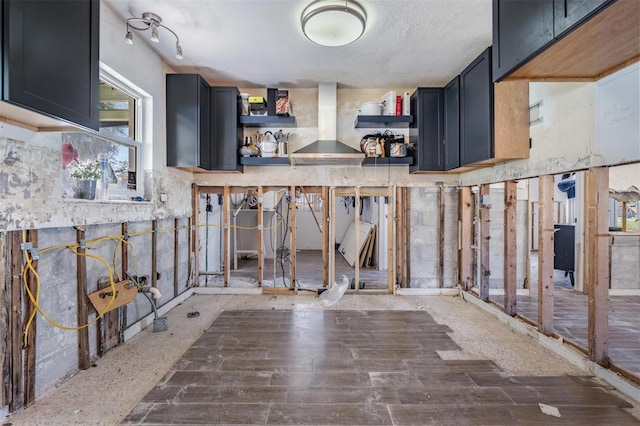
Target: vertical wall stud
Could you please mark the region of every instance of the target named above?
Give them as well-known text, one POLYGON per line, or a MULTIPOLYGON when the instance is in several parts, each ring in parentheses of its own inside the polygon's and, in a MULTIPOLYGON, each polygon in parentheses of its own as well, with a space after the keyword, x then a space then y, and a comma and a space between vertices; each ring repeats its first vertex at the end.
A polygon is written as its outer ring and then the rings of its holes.
POLYGON ((609 251, 608 247, 610 238, 608 228, 608 189, 609 181, 607 168, 594 168, 585 172, 585 196, 586 206, 585 246, 586 250, 585 259, 585 268, 586 272, 585 281, 588 299, 588 347, 590 359, 598 364, 606 367, 609 363, 608 358, 608 293, 610 281, 609 270, 609 251))
POLYGON ((490 267, 490 211, 491 207, 490 194, 490 187, 487 183, 480 185, 480 210, 479 214, 480 218, 480 234, 481 238, 480 251, 481 275, 480 280, 480 299, 486 302, 489 301, 490 275, 491 274, 490 267))
POLYGON ((151 223, 151 228, 152 226, 151 233, 151 286, 157 289, 157 228, 158 230, 157 224, 157 220, 153 219, 151 223))
POLYGON ((438 232, 439 236, 438 243, 438 254, 439 258, 438 265, 438 287, 443 289, 444 285, 444 257, 445 235, 445 190, 444 185, 440 183, 438 186, 439 188, 439 221, 438 232))
POLYGON ((360 191, 360 187, 355 187, 354 192, 355 203, 354 214, 354 232, 355 236, 354 241, 354 259, 355 257, 354 266, 354 289, 356 293, 359 292, 360 272, 360 250, 361 246, 360 237, 360 216, 361 206, 360 191))
POLYGON ((179 260, 179 218, 174 218, 174 254, 173 277, 173 292, 175 298, 179 295, 179 260))
POLYGON ((231 252, 231 246, 230 219, 231 215, 230 210, 230 190, 229 186, 225 186, 223 190, 223 239, 224 251, 223 255, 224 273, 224 287, 228 286, 230 276, 231 260, 230 262, 231 252))
POLYGON ((9 375, 10 369, 10 353, 11 349, 10 334, 10 327, 11 323, 9 313, 11 309, 10 299, 11 271, 11 261, 9 240, 8 236, 11 233, 0 232, 0 349, 0 365, 2 369, 2 380, 0 386, 0 405, 4 407, 9 404, 10 394, 10 379, 9 375))
POLYGON ((329 240, 330 236, 329 229, 329 188, 325 186, 326 187, 322 187, 322 248, 323 270, 323 287, 327 287, 329 283, 329 240))
POLYGON ((11 394, 9 404, 9 412, 15 412, 23 408, 24 402, 23 373, 23 353, 22 348, 23 344, 22 299, 22 288, 21 284, 22 262, 20 231, 13 231, 11 234, 11 354, 10 369, 11 381, 10 379, 11 394))
MULTIPOLYGON (((76 255, 77 265, 77 302, 78 306, 77 317, 77 325, 87 324, 88 319, 87 290, 86 257, 82 255, 76 255)), ((81 370, 86 370, 90 368, 89 343, 88 327, 78 330, 78 368, 81 370)), ((76 228, 76 241, 81 245, 77 250, 78 253, 85 253, 84 243, 86 237, 86 233, 83 227, 76 228)))
POLYGON ((296 201, 296 187, 291 185, 290 190, 290 226, 290 281, 291 279, 290 288, 295 290, 296 274, 296 212, 297 208, 296 201))
MULTIPOLYGON (((25 407, 31 405, 35 400, 36 362, 36 354, 37 316, 35 316, 30 326, 25 352, 24 379, 24 403, 25 407)), ((32 258, 32 267, 35 273, 30 269, 27 275, 27 285, 31 293, 35 296, 37 289, 37 279, 36 277, 38 265, 38 260, 32 258)), ((31 243, 35 250, 38 246, 38 230, 30 230, 26 232, 26 240, 31 243)), ((34 313, 36 308, 27 296, 25 303, 26 310, 24 318, 28 318, 34 313)), ((86 323, 86 315, 84 321, 86 323)), ((88 346, 84 347, 88 350, 88 346)))
POLYGON ((515 316, 517 312, 516 301, 517 271, 516 265, 517 259, 517 182, 512 180, 504 182, 504 281, 504 308, 506 315, 515 316))
POLYGON ((257 234, 258 238, 257 244, 258 258, 258 286, 262 288, 264 269, 264 252, 263 248, 264 244, 264 224, 263 201, 264 192, 262 185, 257 188, 258 205, 257 203, 257 222, 258 230, 257 234))
POLYGON ((200 270, 199 265, 200 250, 199 243, 199 221, 200 199, 200 189, 198 185, 194 184, 192 186, 192 212, 191 221, 189 229, 190 236, 189 271, 189 285, 193 287, 198 287, 200 282, 199 275, 200 270))
POLYGON ((554 287, 553 280, 554 246, 553 205, 554 179, 552 175, 539 176, 539 217, 538 236, 539 240, 538 247, 538 327, 539 331, 546 335, 552 335, 554 327, 553 323, 554 311, 554 287))
MULTIPOLYGON (((128 267, 129 262, 128 259, 128 244, 123 242, 121 245, 121 276, 123 280, 127 279, 128 267)), ((126 329, 127 325, 127 309, 123 307, 118 310, 121 312, 121 320, 120 329, 122 330, 126 329)), ((121 223, 121 231, 123 238, 128 238, 128 223, 121 223)))
POLYGON ((463 187, 459 189, 459 218, 460 224, 458 249, 459 275, 459 281, 462 289, 467 290, 473 286, 472 261, 473 229, 473 212, 471 200, 471 187, 463 187))
POLYGON ((396 234, 395 229, 396 223, 395 198, 397 187, 391 185, 388 189, 388 194, 389 200, 388 204, 387 231, 387 237, 388 241, 387 245, 388 249, 388 256, 387 260, 388 264, 388 269, 387 280, 389 293, 394 293, 396 281, 395 282, 396 274, 395 254, 396 234))

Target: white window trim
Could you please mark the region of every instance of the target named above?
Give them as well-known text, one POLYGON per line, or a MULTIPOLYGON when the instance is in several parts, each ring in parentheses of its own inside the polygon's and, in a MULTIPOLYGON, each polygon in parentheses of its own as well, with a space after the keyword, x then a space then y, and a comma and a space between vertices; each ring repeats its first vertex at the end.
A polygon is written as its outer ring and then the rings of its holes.
POLYGON ((135 100, 135 126, 133 138, 127 138, 120 136, 101 130, 97 133, 102 137, 120 144, 136 148, 136 192, 140 193, 144 193, 144 176, 146 164, 150 163, 152 158, 152 144, 149 142, 153 140, 151 120, 153 116, 151 111, 152 105, 152 96, 117 72, 107 65, 100 61, 99 66, 99 75, 100 79, 113 86, 135 100))

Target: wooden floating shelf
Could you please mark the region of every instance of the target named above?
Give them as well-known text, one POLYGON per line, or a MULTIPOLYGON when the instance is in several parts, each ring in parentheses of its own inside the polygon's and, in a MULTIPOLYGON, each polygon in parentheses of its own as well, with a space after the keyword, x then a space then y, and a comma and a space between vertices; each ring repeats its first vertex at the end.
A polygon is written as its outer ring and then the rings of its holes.
POLYGON ((296 123, 294 116, 268 116, 240 116, 240 123, 246 127, 295 127, 296 123))
POLYGON ((378 128, 382 127, 395 128, 407 128, 413 121, 413 115, 404 116, 364 115, 357 115, 355 123, 355 128, 378 128))
POLYGON ((389 165, 413 165, 413 157, 406 156, 408 157, 383 157, 379 158, 373 157, 367 157, 362 164, 364 166, 389 165))
POLYGON ((240 163, 243 165, 255 165, 259 166, 276 165, 290 165, 289 158, 287 157, 240 157, 240 163))

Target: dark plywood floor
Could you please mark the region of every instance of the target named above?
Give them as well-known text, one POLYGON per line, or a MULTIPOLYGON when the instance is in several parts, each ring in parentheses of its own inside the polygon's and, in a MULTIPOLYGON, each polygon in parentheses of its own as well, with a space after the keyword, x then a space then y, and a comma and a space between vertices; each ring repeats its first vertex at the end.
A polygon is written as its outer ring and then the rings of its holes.
POLYGON ((447 334, 451 330, 437 323, 425 311, 383 311, 261 310, 261 311, 224 311, 159 383, 125 418, 124 424, 374 425, 423 425, 427 424, 470 425, 566 424, 577 425, 637 425, 638 421, 622 408, 630 406, 590 377, 509 377, 491 360, 444 360, 435 352, 460 349, 447 334), (557 407, 562 417, 552 417, 541 413, 539 402, 557 407))

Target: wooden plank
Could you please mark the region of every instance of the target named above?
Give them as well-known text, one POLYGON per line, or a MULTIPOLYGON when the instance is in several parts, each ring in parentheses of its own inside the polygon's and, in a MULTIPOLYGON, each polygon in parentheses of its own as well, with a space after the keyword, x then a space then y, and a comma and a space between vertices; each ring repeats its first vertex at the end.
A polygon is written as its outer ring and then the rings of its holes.
POLYGON ((354 289, 357 294, 359 292, 360 274, 360 265, 359 258, 361 249, 364 242, 361 243, 360 238, 360 213, 361 209, 360 188, 356 186, 354 195, 355 197, 355 205, 354 228, 355 232, 354 245, 354 252, 355 256, 354 267, 354 289))
POLYGON ((395 255, 395 248, 396 240, 395 223, 396 215, 395 206, 395 202, 397 187, 391 185, 388 189, 388 193, 389 201, 388 206, 389 206, 387 218, 388 258, 388 270, 387 279, 388 287, 387 289, 389 293, 393 293, 396 285, 395 278, 396 274, 395 255))
POLYGON ((323 270, 323 287, 327 288, 329 281, 329 241, 330 235, 328 227, 329 223, 329 187, 322 187, 322 248, 323 270))
POLYGON ((173 277, 173 293, 176 298, 179 294, 179 247, 180 249, 179 240, 179 235, 180 237, 179 228, 179 218, 174 218, 174 254, 173 277))
POLYGON ((404 257, 405 259, 405 275, 404 286, 409 287, 411 280, 411 270, 410 266, 411 252, 411 231, 410 233, 411 225, 411 205, 410 188, 404 188, 405 192, 404 215, 405 219, 404 224, 403 237, 405 242, 403 250, 405 253, 404 257))
POLYGON ((503 81, 494 85, 494 159, 521 159, 529 157, 530 147, 529 102, 529 83, 525 81, 503 81))
MULTIPOLYGON (((98 315, 110 312, 129 303, 133 302, 138 292, 137 287, 131 285, 131 280, 125 280, 114 283, 116 295, 112 302, 112 293, 113 291, 107 279, 106 283, 107 285, 87 296, 85 291, 85 299, 88 298, 98 315)), ((82 324, 86 323, 86 319, 81 323, 82 324)), ((86 308, 86 300, 85 302, 85 310, 86 308)))
POLYGON ((596 80, 640 60, 640 2, 636 0, 617 0, 587 21, 565 36, 507 77, 507 79, 522 79, 536 81, 560 81, 575 80, 580 78, 596 80))
POLYGON ((491 207, 490 200, 490 188, 488 184, 484 184, 480 186, 479 194, 480 196, 480 209, 479 213, 480 223, 480 235, 481 239, 480 250, 481 275, 480 280, 480 299, 486 302, 489 301, 490 275, 491 274, 490 265, 490 211, 491 207))
POLYGON ((264 271, 264 221, 263 200, 264 192, 262 186, 258 186, 257 191, 258 202, 257 207, 257 224, 258 230, 257 234, 258 242, 257 240, 258 262, 258 287, 262 287, 264 271))
POLYGON ((329 194, 330 208, 329 227, 330 231, 329 240, 329 281, 328 285, 330 289, 335 283, 335 256, 336 252, 335 248, 336 234, 335 226, 336 222, 335 220, 336 214, 336 191, 334 187, 331 187, 329 194))
POLYGON ((554 299, 553 269, 554 263, 554 243, 553 209, 554 179, 552 175, 546 175, 538 177, 539 193, 539 198, 538 254, 538 330, 542 333, 549 336, 553 335, 554 299))
POLYGON ((8 241, 8 233, 0 232, 0 329, 0 365, 2 368, 2 383, 0 386, 0 402, 3 407, 8 405, 10 397, 10 376, 9 378, 10 366, 9 362, 11 345, 10 342, 10 317, 9 313, 11 308, 10 301, 10 286, 11 282, 10 251, 8 241))
MULTIPOLYGON (((37 316, 34 316, 29 327, 28 332, 24 357, 24 406, 28 408, 35 400, 36 364, 36 357, 37 345, 36 341, 37 331, 37 316)), ((29 269, 27 275, 27 285, 31 293, 35 298, 38 291, 38 285, 36 276, 38 267, 38 260, 31 257, 31 262, 32 268, 29 269)), ((38 231, 34 229, 26 231, 26 241, 31 242, 33 248, 37 250, 38 244, 38 231)), ((25 320, 36 314, 36 309, 28 296, 25 301, 25 320)))
POLYGON ((627 232, 627 204, 626 202, 622 202, 622 221, 621 228, 622 232, 627 232))
POLYGON ((199 204, 201 190, 199 186, 195 184, 192 184, 192 213, 190 227, 190 234, 191 238, 190 245, 190 253, 189 258, 191 267, 189 273, 189 285, 193 287, 198 287, 200 282, 199 279, 199 271, 200 273, 199 264, 200 263, 199 256, 199 220, 200 202, 199 204))
MULTIPOLYGON (((122 243, 121 246, 121 274, 120 276, 122 280, 127 279, 127 275, 129 267, 128 250, 128 244, 122 243)), ((123 309, 121 312, 121 321, 120 326, 123 330, 127 328, 127 309, 123 309)), ((121 226, 121 232, 124 239, 128 242, 128 223, 124 222, 121 226)))
POLYGON ((157 220, 153 219, 151 222, 151 282, 151 286, 157 289, 157 235, 158 233, 157 220))
POLYGON ((504 310, 507 315, 515 316, 517 312, 517 301, 516 297, 517 279, 517 269, 516 265, 517 259, 517 182, 511 180, 504 183, 504 281, 504 310))
POLYGON ((295 199, 296 199, 296 187, 292 185, 290 189, 291 201, 289 206, 290 208, 290 278, 291 282, 289 287, 295 290, 296 286, 296 233, 297 229, 296 222, 296 215, 297 207, 295 199))
POLYGON ((459 282, 463 290, 468 290, 473 286, 472 263, 473 227, 473 212, 471 200, 471 187, 463 187, 459 189, 459 219, 460 223, 458 252, 459 274, 459 282))
POLYGON ((608 247, 610 237, 608 231, 608 188, 609 180, 607 168, 594 168, 585 172, 585 192, 586 206, 585 246, 587 252, 585 258, 586 279, 588 291, 588 347, 590 359, 598 364, 606 367, 609 363, 608 356, 608 293, 610 281, 609 268, 609 252, 608 247))
POLYGON ((438 243, 438 288, 444 288, 444 256, 445 234, 445 189, 443 185, 439 183, 439 190, 438 194, 439 204, 439 219, 438 232, 439 236, 438 243))
POLYGON ((21 265, 22 256, 20 246, 20 231, 14 231, 10 233, 11 243, 11 333, 10 390, 11 394, 9 404, 9 412, 13 413, 23 408, 24 404, 23 371, 23 355, 22 348, 23 344, 22 299, 22 288, 21 281, 22 263, 21 265))
MULTIPOLYGON (((231 246, 230 223, 230 216, 231 218, 230 208, 231 203, 230 196, 230 188, 225 185, 223 195, 223 244, 224 250, 223 257, 224 279, 224 287, 227 287, 229 282, 231 267, 231 246)), ((199 257, 198 252, 195 257, 199 257)))
POLYGON ((405 244, 404 223, 405 219, 404 210, 404 205, 406 190, 406 188, 398 188, 396 200, 396 210, 398 218, 396 222, 396 256, 397 272, 396 281, 400 287, 405 287, 405 281, 406 265, 405 256, 406 252, 404 249, 405 244))
POLYGON ((366 258, 365 266, 368 267, 372 267, 373 265, 373 253, 376 242, 377 229, 377 225, 373 225, 373 226, 370 233, 370 242, 367 255, 366 258))
POLYGON ((192 272, 193 268, 192 261, 193 257, 192 238, 192 231, 191 231, 193 227, 192 222, 192 217, 187 218, 187 252, 188 256, 187 267, 187 287, 193 286, 197 285, 192 281, 192 272))
MULTIPOLYGON (((76 256, 77 260, 77 302, 78 306, 77 311, 77 325, 87 324, 88 319, 87 292, 87 280, 86 257, 81 254, 86 253, 85 245, 86 233, 84 227, 78 227, 76 230, 76 240, 79 245, 77 252, 79 255, 76 256)), ((78 338, 78 368, 81 370, 86 370, 90 368, 90 361, 89 338, 88 327, 77 330, 78 338)))
MULTIPOLYGON (((98 325, 98 353, 102 356, 111 349, 115 347, 119 344, 119 312, 115 310, 104 314, 98 325)), ((109 288, 110 286, 109 279, 98 279, 97 286, 98 290, 104 290, 109 288)))

